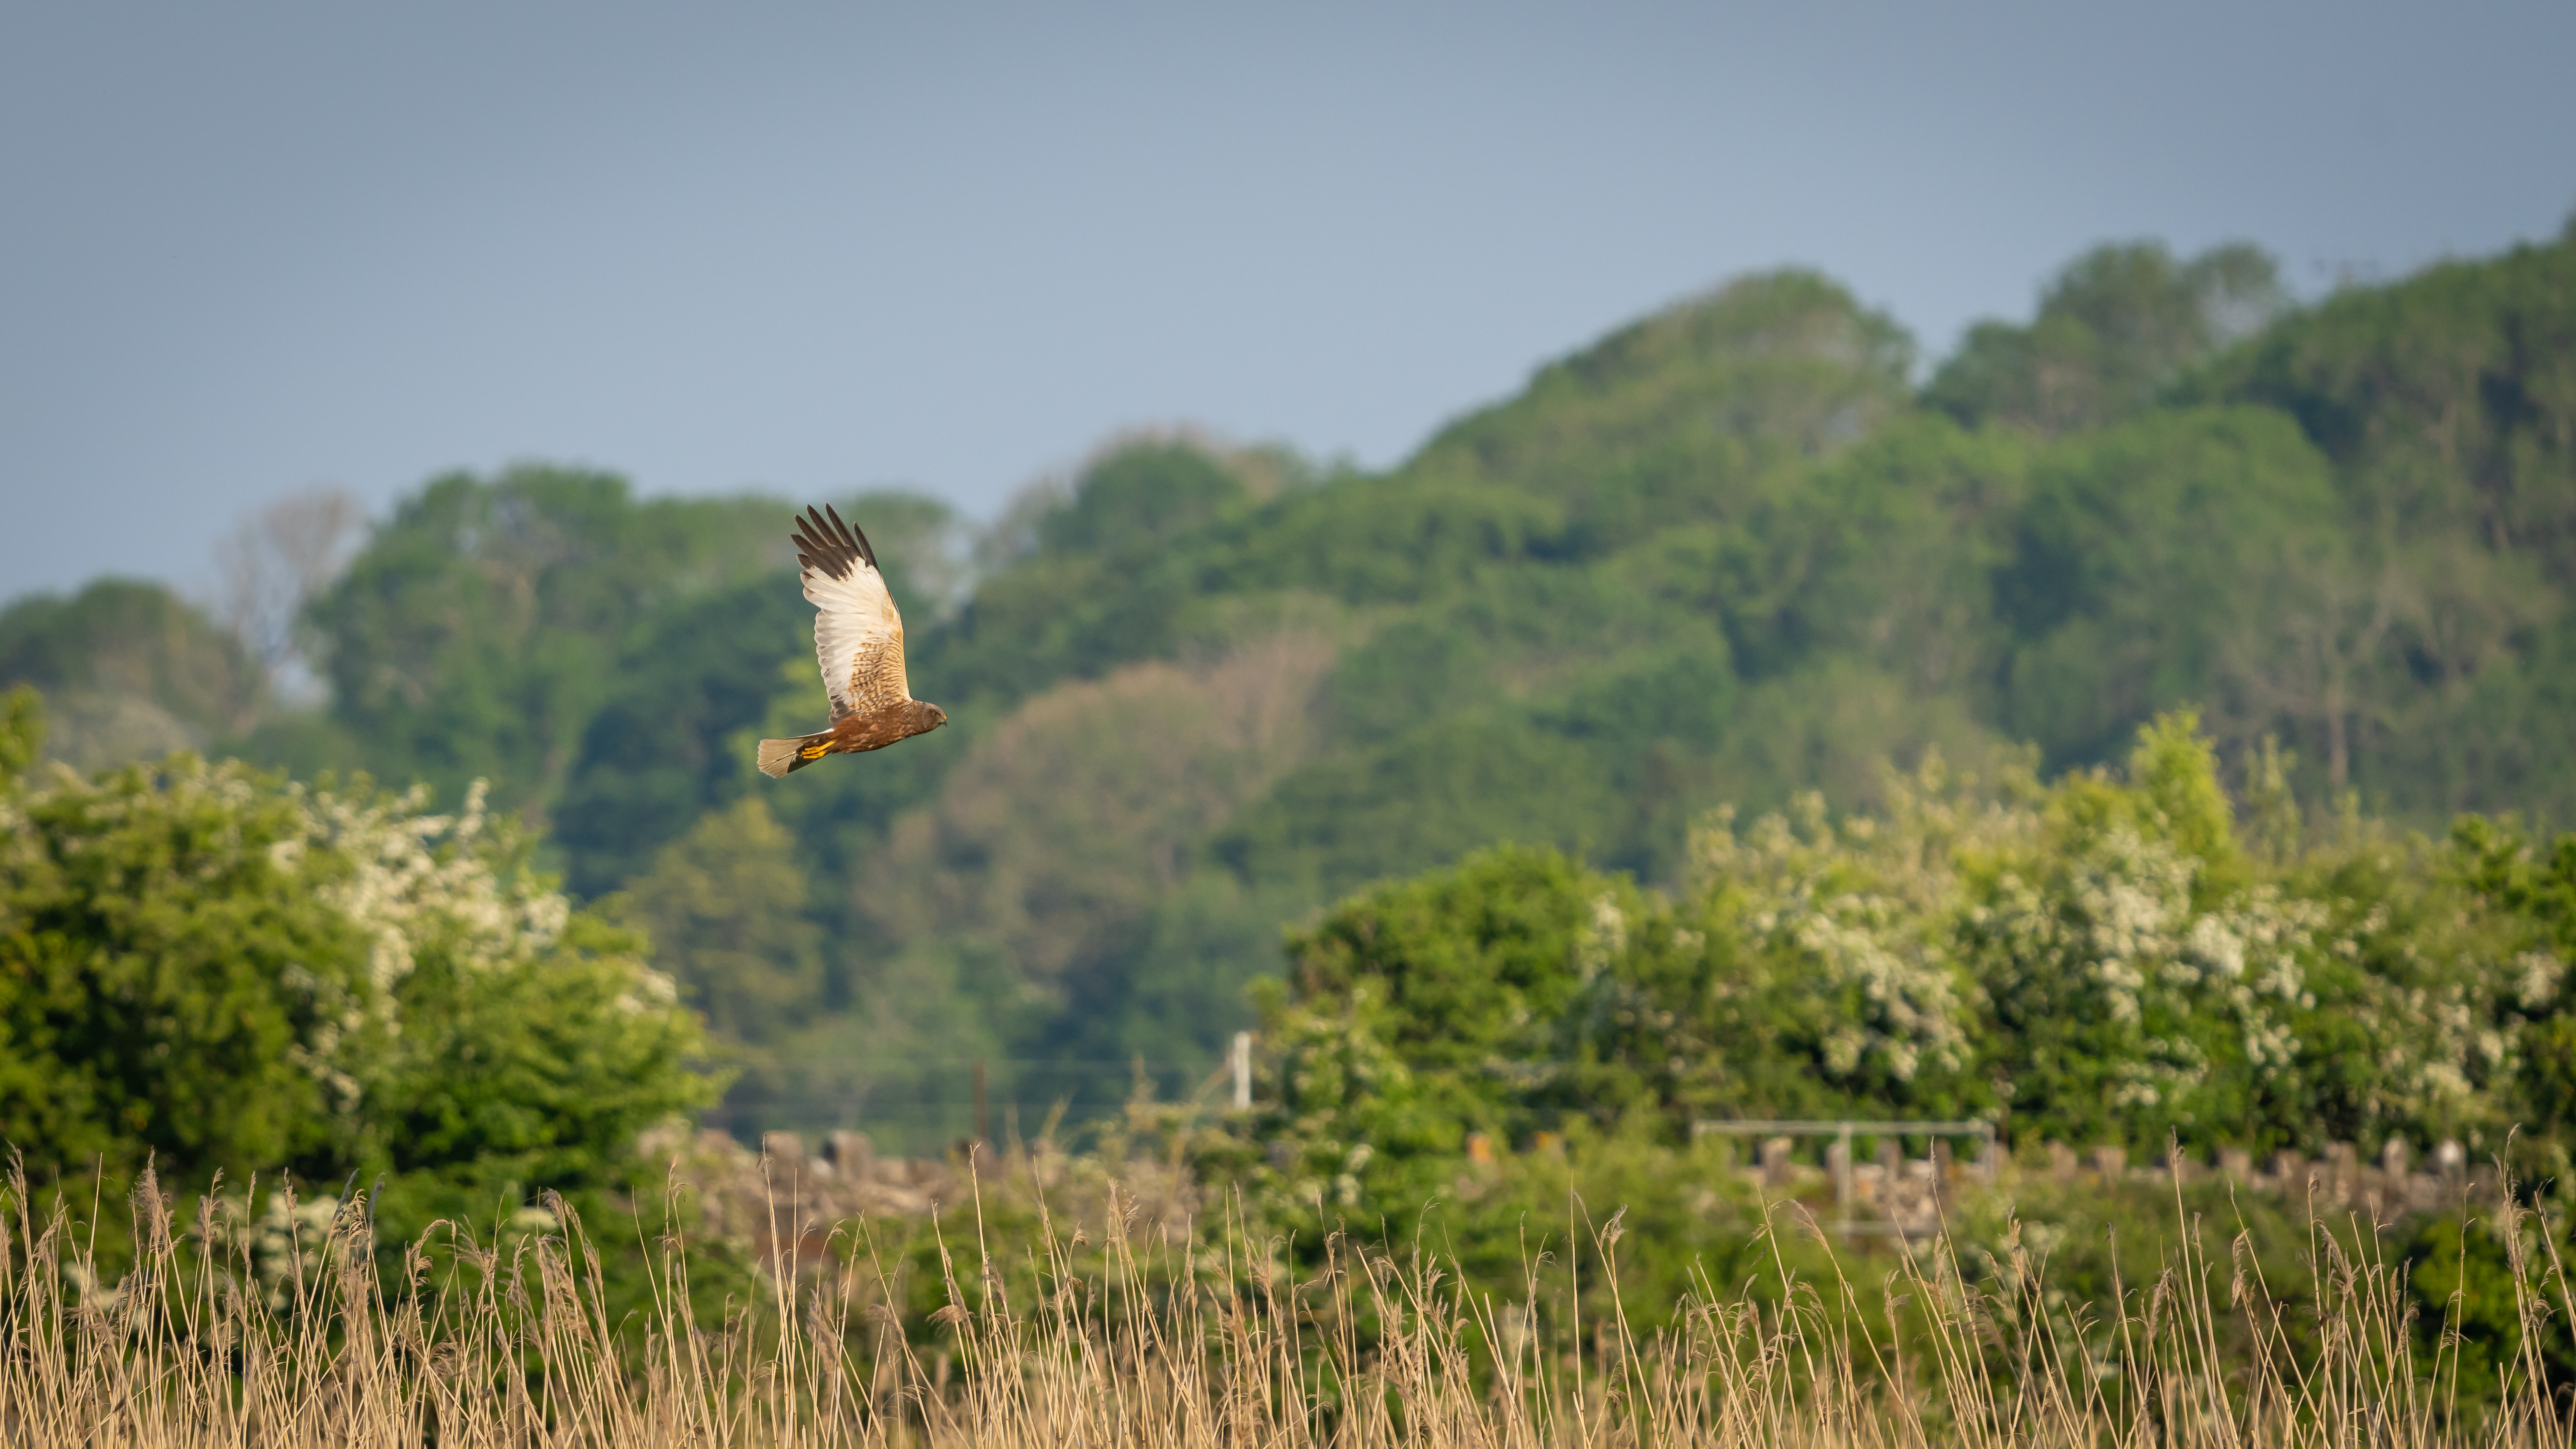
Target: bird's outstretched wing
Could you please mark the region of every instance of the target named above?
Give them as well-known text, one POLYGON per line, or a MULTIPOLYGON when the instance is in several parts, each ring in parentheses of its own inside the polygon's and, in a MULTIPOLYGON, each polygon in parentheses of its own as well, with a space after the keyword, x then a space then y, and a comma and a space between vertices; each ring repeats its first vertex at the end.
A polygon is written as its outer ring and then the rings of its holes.
POLYGON ((908 701, 901 620, 863 532, 850 529, 832 509, 808 509, 795 534, 804 597, 818 607, 815 631, 817 658, 831 700, 833 721, 908 701))

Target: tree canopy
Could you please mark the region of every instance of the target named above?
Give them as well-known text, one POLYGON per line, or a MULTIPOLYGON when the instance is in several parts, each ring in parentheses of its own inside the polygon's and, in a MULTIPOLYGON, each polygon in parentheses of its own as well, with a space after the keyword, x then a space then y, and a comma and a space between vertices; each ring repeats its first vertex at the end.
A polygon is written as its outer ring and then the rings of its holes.
POLYGON ((2283 837, 2277 793, 2241 822, 2196 719, 2176 714, 2143 728, 2120 769, 2076 772, 2044 786, 2023 768, 1981 781, 1932 764, 1888 786, 1883 810, 1837 816, 1815 795, 1742 828, 1721 816, 1695 833, 1691 873, 1669 898, 1545 848, 1504 847, 1354 895, 1288 940, 1292 969, 1263 1006, 1272 1084, 1252 1136, 1279 1144, 1256 1176, 1285 1205, 1326 1195, 1398 1210, 1438 1187, 1472 1131, 1510 1142, 1575 1123, 1605 1131, 1640 1109, 1680 1131, 1696 1118, 1987 1118, 2016 1141, 2271 1149, 2399 1139, 2499 1150, 2516 1125, 2559 1167, 2569 1146, 2567 1046, 2576 1016, 2566 979, 2576 835, 2536 857, 2513 832, 2475 823, 2443 844, 2360 823, 2283 837))
POLYGON ((90 775, 34 764, 44 720, 29 691, 13 694, 0 745, 0 1123, 38 1173, 138 1169, 148 1154, 176 1180, 286 1168, 310 1179, 361 1171, 572 1188, 599 1181, 645 1125, 704 1101, 707 1082, 688 1068, 700 1029, 644 958, 645 940, 574 906, 528 867, 514 830, 471 789, 455 814, 430 815, 423 787, 392 795, 362 783, 312 786, 183 753, 90 775))
MULTIPOLYGON (((1856 819, 1899 807, 1883 765, 1939 756, 1985 780, 2126 767, 2142 727, 2193 707, 2239 800, 2265 760, 2312 830, 2346 808, 2435 836, 2461 811, 2576 824, 2576 637, 2563 581, 2576 575, 2576 241, 2564 239, 2290 306, 2271 260, 2238 245, 2183 258, 2154 243, 2114 243, 2072 260, 2023 321, 1983 323, 1915 389, 1913 339, 1831 279, 1798 269, 1741 278, 1609 332, 1379 473, 1174 432, 1128 436, 1015 502, 972 548, 941 506, 900 493, 842 500, 873 536, 907 618, 913 684, 952 717, 939 735, 773 786, 748 768, 751 739, 812 729, 825 712, 784 542, 784 500, 638 498, 612 475, 536 466, 433 480, 383 521, 307 616, 328 701, 310 712, 232 691, 228 646, 164 648, 210 625, 162 593, 155 624, 92 629, 122 584, 0 615, 0 675, 40 686, 66 723, 111 694, 177 720, 139 754, 186 743, 298 770, 361 769, 457 800, 477 778, 585 902, 627 892, 696 1004, 740 1047, 900 1069, 967 1057, 1207 1061, 1248 1017, 1243 987, 1278 968, 1279 930, 1376 883, 1443 869, 1498 843, 1558 853, 1678 900, 1698 887, 1710 811, 1776 815, 1813 790, 1856 819), (775 932, 725 915, 728 880, 774 905, 775 932)), ((2069 875, 2146 890, 2174 866, 2100 847, 2055 858, 2069 875)), ((2080 1043, 2025 1065, 2039 1082, 2080 1043)))

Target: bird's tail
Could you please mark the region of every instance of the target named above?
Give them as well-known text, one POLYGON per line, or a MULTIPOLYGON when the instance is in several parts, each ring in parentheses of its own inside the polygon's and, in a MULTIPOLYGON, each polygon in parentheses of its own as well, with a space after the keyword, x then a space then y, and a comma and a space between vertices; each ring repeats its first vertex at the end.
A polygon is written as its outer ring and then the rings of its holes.
POLYGON ((761 772, 774 778, 781 777, 822 757, 825 752, 823 746, 831 739, 831 731, 787 739, 763 739, 758 744, 756 762, 761 772))

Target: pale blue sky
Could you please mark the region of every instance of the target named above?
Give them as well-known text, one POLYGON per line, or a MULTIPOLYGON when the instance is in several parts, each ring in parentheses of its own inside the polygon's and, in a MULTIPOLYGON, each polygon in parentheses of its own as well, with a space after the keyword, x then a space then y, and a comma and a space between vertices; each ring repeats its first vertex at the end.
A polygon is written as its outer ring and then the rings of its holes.
POLYGON ((379 507, 436 470, 540 456, 619 468, 650 492, 765 488, 800 496, 902 482, 980 511, 1121 427, 1178 421, 1377 464, 1620 320, 1749 268, 1817 264, 1944 350, 1973 316, 2023 313, 2048 272, 2092 241, 2153 234, 2187 249, 2242 236, 2275 250, 2309 291, 2342 266, 2387 273, 2554 234, 2576 200, 2576 4, 1558 6, 1418 5, 15 5, 0 7, 0 598, 114 569, 199 583, 212 537, 277 493, 337 482, 379 507))

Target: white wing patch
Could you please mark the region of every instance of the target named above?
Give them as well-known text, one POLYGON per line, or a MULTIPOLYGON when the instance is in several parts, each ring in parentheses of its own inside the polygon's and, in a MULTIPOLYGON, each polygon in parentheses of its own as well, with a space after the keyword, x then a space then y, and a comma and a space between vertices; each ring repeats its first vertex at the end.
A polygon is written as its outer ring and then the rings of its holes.
MULTIPOLYGON (((902 626, 899 613, 879 571, 863 553, 864 545, 842 529, 823 527, 818 519, 810 528, 813 538, 801 540, 800 573, 804 597, 819 608, 814 631, 818 663, 831 701, 833 721, 904 702, 910 698, 904 664, 902 626)), ((830 523, 841 524, 835 513, 830 523)))

